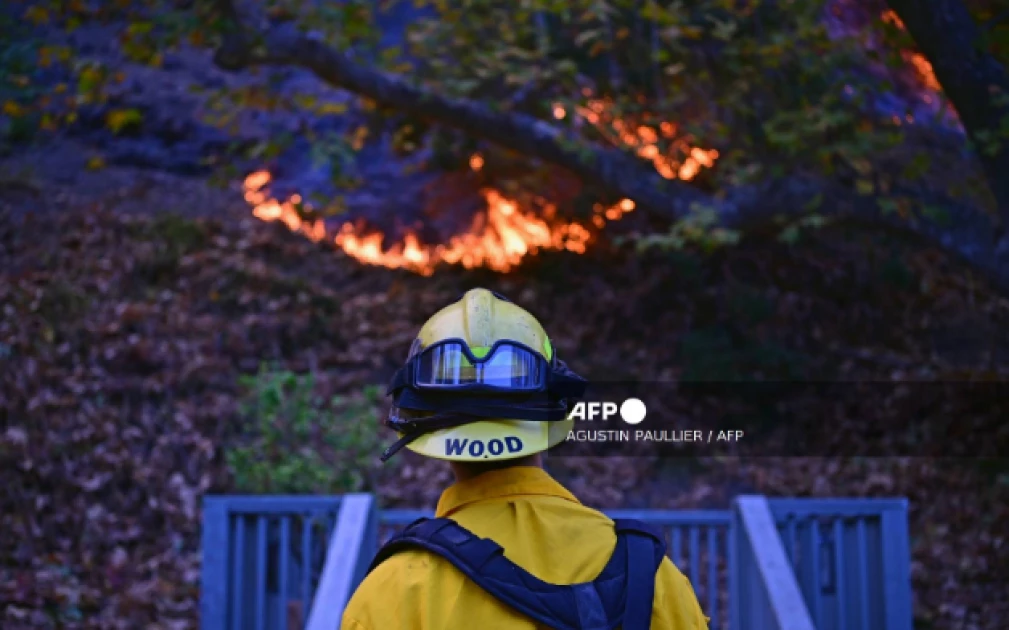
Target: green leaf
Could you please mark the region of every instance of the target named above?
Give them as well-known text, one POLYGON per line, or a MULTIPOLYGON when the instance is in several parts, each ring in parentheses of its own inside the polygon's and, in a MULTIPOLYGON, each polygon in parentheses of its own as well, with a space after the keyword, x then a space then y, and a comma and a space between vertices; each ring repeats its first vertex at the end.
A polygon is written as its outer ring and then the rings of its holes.
POLYGON ((800 231, 798 225, 790 225, 781 232, 778 237, 779 241, 783 242, 790 245, 793 245, 799 241, 800 231))
POLYGON ((899 205, 893 198, 878 198, 877 203, 884 215, 889 214, 896 214, 899 210, 899 205))
POLYGON ((239 409, 252 419, 256 430, 246 435, 245 442, 226 448, 225 459, 239 489, 244 492, 265 493, 303 493, 326 494, 371 490, 369 479, 377 469, 375 454, 381 450, 381 437, 378 432, 378 397, 374 386, 365 387, 359 392, 333 396, 326 404, 315 393, 315 380, 311 374, 303 375, 263 366, 258 375, 239 379, 245 393, 239 409))
POLYGON ((141 113, 135 109, 127 109, 125 110, 114 110, 108 113, 106 117, 106 124, 113 133, 118 134, 122 132, 135 130, 141 126, 143 118, 141 113))
POLYGON ((131 36, 143 35, 149 33, 153 28, 153 22, 135 22, 129 25, 126 30, 126 33, 131 36))
POLYGON ((943 207, 930 204, 924 204, 921 209, 922 215, 933 221, 940 226, 947 227, 952 224, 952 217, 948 209, 943 207))
POLYGON ((926 152, 917 152, 908 164, 903 168, 903 177, 910 180, 917 180, 924 176, 929 172, 931 165, 931 157, 926 152))

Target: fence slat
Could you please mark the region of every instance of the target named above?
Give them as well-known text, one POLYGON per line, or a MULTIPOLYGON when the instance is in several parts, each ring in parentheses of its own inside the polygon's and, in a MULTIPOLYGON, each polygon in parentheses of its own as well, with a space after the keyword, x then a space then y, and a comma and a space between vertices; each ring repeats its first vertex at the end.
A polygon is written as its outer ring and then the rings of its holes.
POLYGON ((808 602, 811 614, 817 627, 822 626, 821 562, 821 542, 819 528, 819 519, 811 518, 808 523, 808 538, 810 542, 807 546, 810 558, 809 594, 810 598, 808 602))
POLYGON ((311 550, 312 544, 312 532, 314 525, 314 515, 310 514, 304 514, 302 520, 302 563, 301 598, 303 610, 302 625, 302 630, 306 630, 311 603, 310 599, 311 595, 311 581, 313 570, 313 566, 311 550))
POLYGON ((740 529, 737 540, 746 551, 746 555, 750 557, 764 587, 761 594, 777 628, 792 630, 815 630, 791 567, 785 554, 776 525, 766 498, 759 496, 742 496, 735 499, 734 506, 740 529))
POLYGON ((860 603, 859 607, 861 627, 862 630, 869 630, 870 626, 869 619, 869 578, 867 566, 868 564, 868 553, 866 541, 865 523, 865 519, 859 517, 856 522, 857 572, 857 577, 860 588, 860 603))
POLYGON ((276 620, 278 630, 288 630, 287 616, 289 579, 290 547, 291 543, 290 536, 290 528, 291 516, 281 516, 280 527, 278 586, 279 595, 278 600, 276 620))
POLYGON ((367 545, 368 528, 374 525, 373 513, 374 503, 370 494, 347 494, 344 498, 330 538, 323 572, 314 596, 308 624, 308 630, 332 630, 339 627, 341 615, 357 584, 355 577, 360 574, 361 548, 367 545), (320 606, 314 602, 325 603, 320 606))
POLYGON ((708 585, 707 589, 708 609, 707 614, 712 620, 717 629, 720 625, 717 620, 718 604, 718 535, 718 531, 713 527, 707 528, 708 550, 708 585))
POLYGON ((202 544, 203 553, 201 579, 201 625, 205 628, 227 628, 228 610, 228 572, 229 568, 228 557, 229 544, 227 503, 217 497, 205 497, 203 505, 203 521, 202 544))
POLYGON ((237 630, 242 630, 243 626, 245 579, 244 557, 245 559, 244 515, 238 514, 232 522, 234 527, 234 547, 233 556, 234 568, 233 575, 234 585, 232 607, 232 629, 237 630))
POLYGON ((844 523, 840 517, 834 521, 833 530, 834 554, 834 581, 836 588, 836 597, 839 628, 848 628, 847 621, 847 608, 849 603, 846 597, 845 580, 846 575, 845 562, 844 523))
POLYGON ((794 567, 796 566, 796 523, 794 517, 788 517, 786 524, 786 534, 784 538, 784 542, 787 554, 790 560, 790 564, 794 567))
POLYGON ((905 500, 901 504, 883 512, 882 516, 883 556, 883 587, 885 595, 886 630, 911 630, 913 622, 910 582, 910 547, 908 531, 907 504, 905 500))
POLYGON ((737 557, 737 538, 740 534, 737 527, 731 527, 728 532, 726 543, 727 559, 729 579, 729 596, 728 600, 729 610, 729 618, 728 622, 730 630, 737 630, 741 627, 741 611, 739 599, 739 576, 741 569, 741 564, 737 557))
POLYGON ((697 526, 691 526, 689 530, 690 571, 690 580, 692 585, 696 589, 699 583, 699 555, 700 551, 699 534, 699 530, 697 526))
POLYGON ((681 551, 682 540, 681 539, 681 528, 676 526, 672 527, 671 542, 671 551, 670 556, 673 560, 675 565, 682 571, 684 567, 683 558, 681 551))
POLYGON ((267 522, 265 516, 259 515, 256 519, 256 579, 255 599, 256 607, 255 626, 256 630, 263 630, 266 619, 267 596, 266 579, 268 572, 269 562, 267 544, 267 522))
MULTIPOLYGON (((781 627, 782 601, 788 601, 788 588, 782 588, 775 578, 788 574, 809 622, 822 630, 858 628, 888 630, 911 630, 909 545, 906 501, 882 499, 766 499, 762 497, 739 497, 732 511, 606 510, 610 518, 638 518, 668 531, 670 557, 690 580, 715 629, 741 630, 781 627), (758 519, 770 523, 768 536, 755 545, 745 524, 753 517, 745 514, 748 500, 758 499, 758 519), (768 553, 781 559, 780 566, 768 560, 768 553), (701 529, 707 542, 701 547, 701 529)), ((287 609, 300 590, 302 630, 337 629, 342 611, 376 549, 379 525, 385 532, 431 514, 429 510, 395 510, 377 513, 368 494, 344 497, 204 497, 202 545, 204 552, 201 601, 201 627, 209 629, 284 628, 294 619, 287 609), (321 580, 316 580, 320 549, 325 559, 321 580), (300 523, 300 539, 293 539, 294 518, 300 523), (363 501, 369 509, 353 509, 354 503, 363 501)))

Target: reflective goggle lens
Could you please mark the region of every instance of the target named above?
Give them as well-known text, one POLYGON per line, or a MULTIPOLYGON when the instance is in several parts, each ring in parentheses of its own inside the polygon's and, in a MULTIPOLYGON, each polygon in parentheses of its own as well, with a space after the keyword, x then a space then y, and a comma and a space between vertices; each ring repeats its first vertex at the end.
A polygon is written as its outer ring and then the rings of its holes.
POLYGON ((446 387, 475 384, 518 390, 537 390, 542 382, 542 358, 527 350, 506 344, 500 345, 489 356, 481 356, 488 352, 490 348, 473 348, 472 353, 478 360, 474 362, 470 359, 461 343, 450 342, 437 345, 422 351, 416 359, 415 380, 417 387, 446 387))

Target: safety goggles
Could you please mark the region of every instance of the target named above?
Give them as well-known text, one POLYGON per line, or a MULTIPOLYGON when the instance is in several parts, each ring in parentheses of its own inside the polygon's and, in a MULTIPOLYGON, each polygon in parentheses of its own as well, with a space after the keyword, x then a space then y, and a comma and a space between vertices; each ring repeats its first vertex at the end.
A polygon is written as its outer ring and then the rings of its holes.
POLYGON ((469 347, 463 339, 445 339, 425 348, 415 348, 406 365, 397 372, 389 390, 396 390, 406 387, 419 391, 472 391, 534 393, 548 391, 552 384, 580 378, 565 370, 559 370, 556 359, 549 361, 530 347, 514 341, 500 340, 488 347, 469 347))

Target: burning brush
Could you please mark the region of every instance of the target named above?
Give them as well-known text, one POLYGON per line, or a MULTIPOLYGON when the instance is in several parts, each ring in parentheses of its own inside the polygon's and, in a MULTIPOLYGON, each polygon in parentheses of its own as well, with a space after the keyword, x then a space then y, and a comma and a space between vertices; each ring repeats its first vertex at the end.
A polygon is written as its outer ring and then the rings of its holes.
MULTIPOLYGON (((636 208, 633 199, 624 199, 609 207, 596 203, 591 218, 584 222, 565 220, 559 217, 555 205, 541 199, 536 210, 521 208, 519 202, 490 187, 480 190, 486 206, 474 216, 468 230, 449 238, 447 244, 424 244, 416 232, 408 231, 399 242, 386 246, 387 234, 358 223, 345 222, 333 231, 320 219, 313 219, 300 210, 311 208, 296 193, 283 202, 270 196, 267 187, 271 180, 270 172, 264 170, 251 173, 244 181, 245 200, 253 207, 254 216, 265 221, 282 221, 288 228, 316 241, 330 239, 346 253, 364 263, 404 269, 431 276, 439 263, 460 264, 467 268, 484 267, 507 273, 529 255, 541 250, 566 250, 584 254, 591 239, 609 221, 616 221, 636 208)), ((675 124, 664 123, 657 128, 629 124, 606 114, 607 105, 603 100, 595 99, 575 112, 580 118, 598 129, 614 142, 629 146, 640 156, 652 162, 657 171, 667 179, 691 180, 704 168, 712 168, 719 152, 690 146, 688 138, 679 135, 675 124), (660 137, 673 147, 666 153, 659 149, 660 137)), ((486 162, 480 154, 470 156, 469 166, 472 171, 480 171, 486 162)), ((559 105, 554 107, 554 116, 561 119, 568 113, 559 105)))

